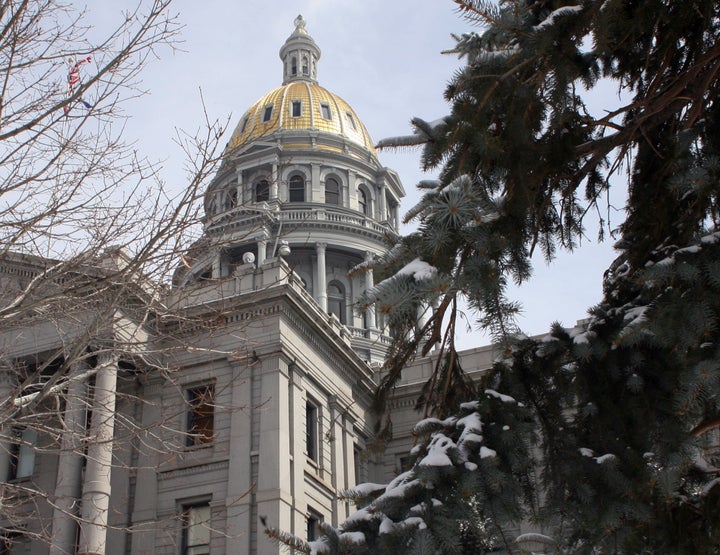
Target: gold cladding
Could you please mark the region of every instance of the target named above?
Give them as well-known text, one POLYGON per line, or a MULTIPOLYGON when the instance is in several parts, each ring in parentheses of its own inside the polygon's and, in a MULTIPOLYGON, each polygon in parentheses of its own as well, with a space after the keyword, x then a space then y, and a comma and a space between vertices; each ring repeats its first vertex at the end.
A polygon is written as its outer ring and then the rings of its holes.
POLYGON ((244 114, 234 132, 229 144, 231 150, 282 130, 313 130, 342 136, 366 148, 376 155, 372 141, 360 119, 352 108, 343 99, 317 84, 302 81, 290 83, 274 89, 254 103, 252 107, 244 114), (292 102, 297 100, 301 102, 301 116, 292 118, 292 102), (273 105, 272 116, 268 122, 262 122, 265 107, 273 105), (327 104, 333 116, 329 120, 323 117, 321 105, 327 104), (351 113, 358 128, 354 129, 347 119, 346 112, 351 113), (247 116, 248 122, 243 133, 242 123, 247 116))

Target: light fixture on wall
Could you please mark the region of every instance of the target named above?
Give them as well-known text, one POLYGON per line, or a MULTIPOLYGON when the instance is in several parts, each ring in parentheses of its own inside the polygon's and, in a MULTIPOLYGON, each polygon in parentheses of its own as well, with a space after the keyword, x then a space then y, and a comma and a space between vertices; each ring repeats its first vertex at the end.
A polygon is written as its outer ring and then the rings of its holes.
POLYGON ((278 248, 278 255, 282 257, 286 257, 287 256, 291 253, 291 249, 290 248, 287 240, 280 240, 278 248))

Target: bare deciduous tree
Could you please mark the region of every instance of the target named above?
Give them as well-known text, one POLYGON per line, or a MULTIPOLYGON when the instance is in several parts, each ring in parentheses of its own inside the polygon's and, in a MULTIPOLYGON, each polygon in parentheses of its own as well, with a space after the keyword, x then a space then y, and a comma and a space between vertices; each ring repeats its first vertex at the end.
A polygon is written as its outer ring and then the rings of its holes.
POLYGON ((196 240, 202 194, 207 178, 215 172, 220 158, 219 139, 225 126, 208 118, 202 132, 175 137, 189 158, 189 182, 177 193, 166 187, 156 169, 122 141, 124 102, 141 94, 140 71, 163 49, 173 49, 180 29, 171 11, 171 0, 152 0, 123 15, 118 26, 99 42, 90 41, 90 28, 76 7, 49 0, 10 0, 0 5, 0 476, 0 539, 7 541, 17 534, 49 542, 52 553, 65 553, 73 545, 80 522, 79 552, 103 552, 108 522, 109 493, 100 484, 114 466, 130 467, 134 461, 113 455, 113 443, 133 441, 137 449, 160 449, 163 445, 124 408, 141 401, 132 395, 149 368, 167 377, 172 371, 162 355, 169 348, 184 348, 181 334, 173 337, 172 346, 162 336, 169 320, 175 330, 192 316, 178 317, 161 299, 184 246, 196 240), (48 452, 57 456, 57 475, 22 481, 28 459, 48 452), (79 475, 84 465, 85 483, 82 491, 79 475))

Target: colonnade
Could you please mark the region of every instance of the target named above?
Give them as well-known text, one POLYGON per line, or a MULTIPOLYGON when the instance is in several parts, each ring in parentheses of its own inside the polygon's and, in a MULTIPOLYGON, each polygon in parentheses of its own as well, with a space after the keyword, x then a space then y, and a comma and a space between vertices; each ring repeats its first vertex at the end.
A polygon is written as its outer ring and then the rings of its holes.
MULTIPOLYGON (((63 412, 59 416, 61 435, 54 495, 50 502, 53 508, 50 550, 50 555, 66 555, 76 552, 80 555, 104 555, 106 546, 110 494, 118 365, 117 358, 110 352, 98 356, 94 370, 95 380, 91 399, 87 377, 89 368, 85 362, 72 363, 66 382, 67 386, 62 393, 65 401, 63 412), (88 410, 92 415, 89 431, 87 427, 88 410)), ((2 430, 2 444, 0 448, 0 476, 4 482, 9 475, 12 463, 12 429, 6 429, 11 425, 6 423, 2 430)), ((9 399, 16 393, 12 369, 5 368, 0 377, 0 398, 9 399)))

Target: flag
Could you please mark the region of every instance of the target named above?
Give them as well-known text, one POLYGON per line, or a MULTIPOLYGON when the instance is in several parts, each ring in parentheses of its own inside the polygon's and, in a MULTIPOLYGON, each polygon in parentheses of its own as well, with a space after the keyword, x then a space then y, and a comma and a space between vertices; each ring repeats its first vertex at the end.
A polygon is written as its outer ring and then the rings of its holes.
MULTIPOLYGON (((75 87, 81 83, 80 74, 80 66, 91 61, 91 57, 87 57, 81 59, 76 62, 71 57, 68 61, 70 65, 70 69, 67 78, 67 98, 71 97, 74 93, 75 87)), ((82 98, 79 98, 79 100, 86 108, 91 109, 93 106, 82 98)), ((63 107, 65 115, 69 115, 70 109, 70 104, 68 104, 63 107)))

